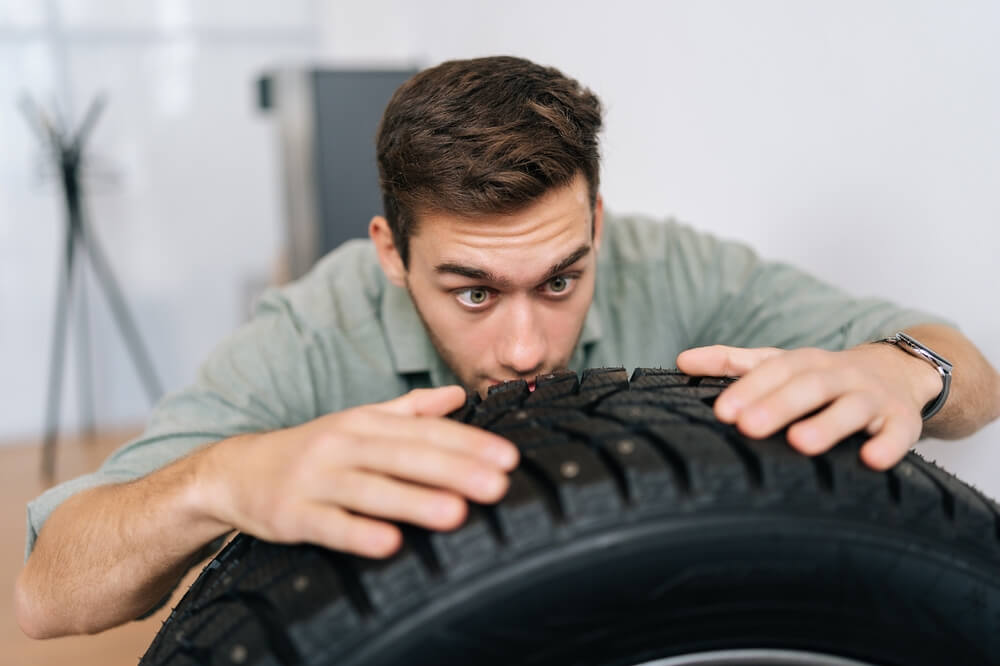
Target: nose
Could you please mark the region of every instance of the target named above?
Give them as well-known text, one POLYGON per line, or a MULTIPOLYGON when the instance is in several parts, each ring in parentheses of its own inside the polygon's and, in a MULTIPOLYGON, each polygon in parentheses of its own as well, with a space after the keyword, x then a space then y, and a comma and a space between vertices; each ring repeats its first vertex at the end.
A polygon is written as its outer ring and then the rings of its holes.
POLYGON ((535 312, 534 305, 529 298, 510 300, 504 334, 500 336, 501 341, 498 352, 498 360, 505 369, 523 378, 533 379, 543 368, 547 353, 547 340, 541 316, 535 312))

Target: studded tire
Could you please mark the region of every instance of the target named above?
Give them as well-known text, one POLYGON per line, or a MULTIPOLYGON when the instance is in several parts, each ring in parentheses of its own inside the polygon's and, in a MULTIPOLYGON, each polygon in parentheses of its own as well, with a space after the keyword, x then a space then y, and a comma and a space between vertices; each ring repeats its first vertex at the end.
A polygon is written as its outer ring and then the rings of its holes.
POLYGON ((163 626, 140 663, 149 666, 233 665, 282 666, 638 664, 665 658, 664 664, 861 663, 918 666, 1000 664, 1000 505, 913 453, 887 473, 872 472, 859 461, 860 435, 850 437, 824 455, 808 458, 789 448, 784 434, 753 441, 715 419, 710 405, 730 380, 690 378, 675 371, 598 369, 539 378, 534 393, 521 381, 495 387, 484 401, 473 399, 452 417, 500 433, 518 444, 523 454, 505 498, 495 506, 472 506, 467 523, 451 533, 436 533, 404 526, 405 546, 395 556, 378 562, 310 546, 275 545, 239 534, 204 570, 163 626))

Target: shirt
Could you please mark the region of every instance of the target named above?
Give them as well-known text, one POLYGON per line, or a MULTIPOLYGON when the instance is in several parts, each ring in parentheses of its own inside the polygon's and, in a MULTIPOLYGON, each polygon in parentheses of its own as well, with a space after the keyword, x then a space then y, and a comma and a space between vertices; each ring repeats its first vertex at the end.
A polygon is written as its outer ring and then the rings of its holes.
MULTIPOLYGON (((91 487, 137 479, 205 445, 236 435, 292 427, 330 412, 398 397, 411 389, 458 383, 455 376, 436 352, 406 291, 388 282, 380 269, 370 240, 349 241, 326 256, 303 278, 284 287, 270 289, 261 297, 253 319, 217 347, 200 370, 194 385, 164 397, 155 408, 145 433, 114 452, 97 471, 55 486, 28 504, 26 558, 49 514, 71 495, 91 487)), ((857 299, 785 263, 764 261, 746 245, 718 238, 675 221, 607 215, 598 261, 595 293, 569 366, 577 372, 588 367, 674 367, 677 354, 688 348, 714 344, 755 347, 846 349, 920 323, 954 324, 938 317, 873 298, 857 299)))

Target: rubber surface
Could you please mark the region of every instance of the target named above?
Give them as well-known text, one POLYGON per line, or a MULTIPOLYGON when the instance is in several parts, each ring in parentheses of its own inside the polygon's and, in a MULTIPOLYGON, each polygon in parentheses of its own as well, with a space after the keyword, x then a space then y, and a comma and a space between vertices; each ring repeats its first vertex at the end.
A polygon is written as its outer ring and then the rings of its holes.
POLYGON ((908 665, 1000 664, 1000 505, 913 453, 887 473, 872 472, 857 458, 862 437, 850 437, 823 456, 808 458, 789 448, 784 434, 753 441, 715 419, 711 404, 730 380, 688 377, 675 371, 639 369, 630 377, 619 368, 541 376, 533 393, 523 381, 496 386, 485 401, 474 399, 452 417, 500 433, 518 444, 523 456, 506 496, 497 506, 473 506, 466 524, 449 534, 404 527, 405 548, 387 561, 368 560, 309 546, 281 546, 239 535, 209 564, 178 605, 141 661, 146 665, 241 664, 269 665, 478 664, 636 664, 659 658, 731 649, 800 650, 871 663, 908 665))

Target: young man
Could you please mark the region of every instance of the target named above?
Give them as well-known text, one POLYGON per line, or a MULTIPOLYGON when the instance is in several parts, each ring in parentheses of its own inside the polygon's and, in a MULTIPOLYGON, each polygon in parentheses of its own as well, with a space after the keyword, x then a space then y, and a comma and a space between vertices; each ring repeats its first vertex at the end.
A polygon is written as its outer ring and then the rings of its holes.
POLYGON ((28 506, 28 559, 15 590, 17 617, 24 631, 35 638, 98 631, 137 617, 153 608, 209 546, 234 529, 280 542, 309 542, 374 557, 387 557, 401 545, 396 520, 441 530, 457 527, 465 517, 466 499, 493 503, 502 497, 519 456, 515 447, 497 436, 441 418, 464 403, 464 388, 485 393, 491 384, 572 367, 677 365, 690 374, 743 376, 716 402, 717 415, 752 436, 767 436, 788 424, 791 445, 811 455, 862 429, 872 436, 860 455, 878 470, 894 465, 922 434, 948 438, 965 437, 1000 414, 1000 376, 959 332, 935 317, 877 301, 853 299, 785 265, 762 262, 749 250, 678 225, 631 218, 606 219, 599 191, 598 140, 602 114, 596 96, 556 70, 507 57, 449 62, 421 73, 398 90, 385 112, 376 143, 386 215, 371 220, 371 242, 351 242, 329 255, 305 279, 265 296, 255 319, 222 345, 204 366, 194 387, 168 397, 158 406, 145 435, 116 452, 98 472, 54 488, 28 506), (936 366, 893 345, 869 343, 902 329, 954 363, 955 379, 943 408, 924 424, 920 412, 944 392, 936 366))

